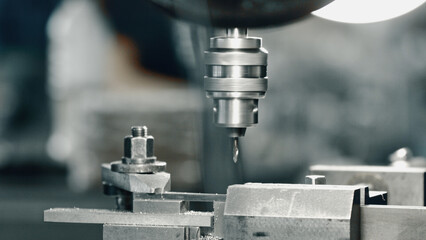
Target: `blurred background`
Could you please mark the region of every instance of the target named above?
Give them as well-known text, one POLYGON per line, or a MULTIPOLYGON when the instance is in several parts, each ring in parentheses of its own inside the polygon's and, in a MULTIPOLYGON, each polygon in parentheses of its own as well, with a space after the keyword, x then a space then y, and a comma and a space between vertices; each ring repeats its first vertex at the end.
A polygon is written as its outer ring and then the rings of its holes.
POLYGON ((211 104, 204 94, 202 54, 207 47, 208 37, 219 30, 172 19, 146 1, 80 0, 20 0, 0 0, 0 239, 101 239, 102 226, 43 223, 43 210, 54 207, 114 208, 114 201, 101 194, 100 164, 121 159, 123 137, 129 134, 131 125, 147 125, 156 142, 155 153, 159 160, 167 161, 174 191, 211 192, 224 193, 229 184, 251 182, 299 183, 312 163, 389 165, 388 155, 400 147, 410 147, 417 156, 426 156, 426 5, 422 6, 404 16, 384 22, 357 25, 332 22, 312 16, 282 27, 249 30, 249 35, 263 37, 263 45, 269 52, 269 89, 265 100, 260 101, 259 125, 249 129, 241 142, 241 160, 236 166, 232 161, 231 144, 225 133, 212 125, 211 104))

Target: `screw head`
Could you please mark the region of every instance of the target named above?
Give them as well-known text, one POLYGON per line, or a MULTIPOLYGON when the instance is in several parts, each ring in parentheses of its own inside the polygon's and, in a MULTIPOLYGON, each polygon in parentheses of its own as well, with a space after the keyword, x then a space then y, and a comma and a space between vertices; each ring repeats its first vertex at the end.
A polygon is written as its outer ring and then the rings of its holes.
POLYGON ((326 179, 324 175, 307 175, 305 178, 305 184, 318 185, 322 185, 326 184, 326 179))

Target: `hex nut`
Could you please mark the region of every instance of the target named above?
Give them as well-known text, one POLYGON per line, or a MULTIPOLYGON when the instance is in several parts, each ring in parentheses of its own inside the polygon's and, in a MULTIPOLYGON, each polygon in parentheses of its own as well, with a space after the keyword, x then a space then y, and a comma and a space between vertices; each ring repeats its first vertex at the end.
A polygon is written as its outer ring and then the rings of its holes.
MULTIPOLYGON (((148 161, 144 161, 145 160, 149 160, 153 158, 155 159, 153 152, 154 146, 154 140, 153 136, 141 137, 126 136, 124 139, 124 158, 128 158, 123 161, 134 163, 144 163, 148 161)), ((152 162, 153 161, 149 161, 148 162, 152 162)))

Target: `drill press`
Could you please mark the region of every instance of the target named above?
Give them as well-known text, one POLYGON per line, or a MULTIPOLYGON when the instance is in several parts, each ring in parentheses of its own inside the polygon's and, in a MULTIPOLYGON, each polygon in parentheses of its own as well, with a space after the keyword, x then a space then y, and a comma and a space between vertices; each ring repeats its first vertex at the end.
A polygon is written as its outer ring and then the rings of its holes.
POLYGON ((233 159, 236 163, 238 159, 238 139, 245 135, 246 128, 253 126, 258 123, 258 101, 266 96, 267 84, 266 68, 267 64, 267 52, 262 46, 261 38, 248 37, 246 28, 255 28, 286 24, 307 15, 333 1, 331 0, 300 0, 296 1, 286 0, 266 0, 260 1, 248 0, 240 1, 218 0, 187 0, 183 1, 165 0, 149 0, 154 4, 161 8, 170 15, 180 19, 210 27, 226 29, 226 35, 210 38, 210 48, 205 53, 206 74, 204 78, 204 86, 207 97, 213 99, 213 121, 216 125, 227 129, 228 135, 233 141, 233 159))
MULTIPOLYGON (((411 167, 409 150, 403 149, 392 155, 393 166, 312 166, 310 175, 306 177, 305 184, 272 184, 250 183, 229 186, 226 194, 170 192, 170 174, 164 172, 165 163, 156 160, 153 154, 153 137, 148 135, 146 127, 133 127, 131 136, 126 136, 124 156, 121 161, 101 165, 104 193, 117 199, 117 210, 70 208, 60 208, 45 210, 44 220, 48 222, 59 222, 103 224, 103 240, 129 239, 230 240, 245 239, 424 239, 426 222, 425 168, 411 167), (213 207, 204 212, 191 207, 201 202, 213 207), (391 206, 385 206, 388 202, 388 193, 391 206)), ((205 88, 208 97, 213 99, 214 123, 228 130, 228 135, 234 139, 234 161, 237 157, 238 138, 244 136, 246 128, 258 123, 258 100, 264 97, 267 88, 266 67, 267 52, 262 48, 260 38, 248 38, 246 29, 228 27, 252 27, 255 22, 259 27, 274 18, 270 11, 284 8, 288 14, 281 14, 288 20, 296 18, 323 1, 304 0, 292 1, 288 0, 242 1, 215 0, 210 1, 188 0, 184 1, 166 0, 150 0, 165 5, 170 12, 185 14, 188 20, 199 18, 197 4, 208 2, 209 7, 225 6, 222 18, 217 18, 219 12, 212 10, 207 12, 213 14, 210 19, 214 26, 227 27, 226 36, 211 38, 210 48, 205 54, 206 65, 205 88), (226 13, 239 4, 244 9, 251 5, 260 16, 260 21, 250 21, 251 12, 235 11, 238 17, 226 13), (269 7, 261 9, 257 3, 263 3, 269 7)))
POLYGON ((233 160, 237 163, 238 157, 238 138, 245 136, 246 128, 253 126, 258 123, 258 100, 264 98, 267 88, 267 52, 262 46, 262 38, 248 37, 246 28, 227 28, 225 36, 214 37, 210 39, 210 49, 205 54, 206 74, 204 78, 204 86, 207 97, 213 99, 213 120, 216 125, 227 129, 228 136, 233 139, 233 160))

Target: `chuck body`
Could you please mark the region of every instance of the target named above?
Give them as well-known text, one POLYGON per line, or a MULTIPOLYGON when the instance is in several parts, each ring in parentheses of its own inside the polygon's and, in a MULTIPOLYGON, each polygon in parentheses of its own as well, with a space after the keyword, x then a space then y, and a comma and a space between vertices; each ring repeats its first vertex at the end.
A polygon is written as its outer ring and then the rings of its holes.
POLYGON ((226 36, 218 37, 214 37, 210 39, 210 49, 205 52, 206 75, 204 78, 204 86, 207 97, 213 99, 213 121, 217 126, 229 129, 229 136, 234 138, 244 136, 246 128, 254 125, 258 123, 258 100, 264 98, 267 88, 267 52, 262 46, 262 41, 260 38, 248 37, 246 29, 233 28, 235 29, 227 29, 226 36))

